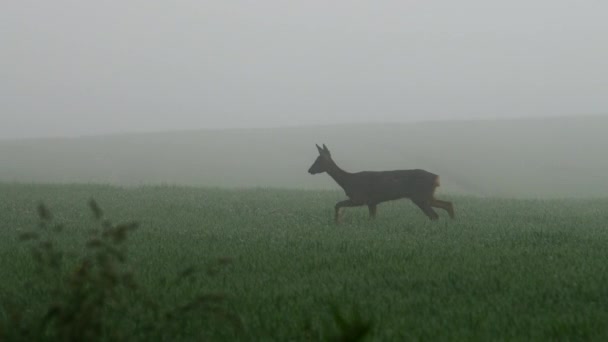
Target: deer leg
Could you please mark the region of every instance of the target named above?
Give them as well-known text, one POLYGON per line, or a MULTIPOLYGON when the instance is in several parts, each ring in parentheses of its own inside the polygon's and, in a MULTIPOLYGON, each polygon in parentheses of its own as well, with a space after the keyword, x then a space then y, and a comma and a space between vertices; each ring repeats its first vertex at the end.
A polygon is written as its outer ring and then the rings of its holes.
POLYGON ((377 211, 377 204, 368 204, 369 214, 370 219, 375 219, 377 211))
POLYGON ((435 199, 431 199, 431 206, 434 207, 443 209, 447 211, 450 217, 450 218, 454 219, 455 215, 453 206, 452 202, 435 199))
POLYGON ((350 200, 345 200, 337 203, 335 206, 335 223, 338 224, 340 220, 340 214, 341 208, 346 207, 351 207, 360 206, 361 204, 356 203, 349 199, 350 200))
POLYGON ((426 200, 422 200, 416 199, 417 200, 412 200, 425 214, 431 220, 437 220, 439 217, 437 213, 433 210, 430 204, 430 201, 426 200))

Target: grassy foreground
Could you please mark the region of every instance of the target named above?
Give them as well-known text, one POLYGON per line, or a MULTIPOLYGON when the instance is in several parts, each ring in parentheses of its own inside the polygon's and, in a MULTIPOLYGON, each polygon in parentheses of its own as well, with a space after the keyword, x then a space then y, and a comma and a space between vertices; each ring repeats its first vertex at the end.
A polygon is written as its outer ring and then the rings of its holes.
MULTIPOLYGON (((380 205, 377 221, 368 221, 366 208, 346 210, 343 226, 331 223, 334 202, 343 198, 340 192, 276 190, 267 189, 231 190, 171 187, 146 187, 126 189, 91 185, 0 185, 0 302, 0 331, 10 329, 10 307, 24 307, 23 316, 35 318, 47 294, 26 284, 36 279, 34 263, 25 242, 19 240, 20 233, 37 228, 36 205, 42 201, 51 209, 55 221, 66 224, 58 239, 64 251, 79 253, 92 227, 97 225, 85 203, 94 197, 113 221, 139 221, 139 228, 127 236, 128 260, 136 281, 146 288, 147 294, 168 307, 197 292, 226 294, 225 309, 240 317, 239 329, 221 320, 190 315, 172 335, 179 340, 198 340, 202 330, 212 339, 269 340, 317 340, 336 332, 331 307, 336 306, 348 317, 353 309, 372 324, 369 340, 451 339, 456 340, 530 339, 606 339, 608 335, 608 228, 608 199, 518 200, 444 196, 455 203, 457 219, 451 222, 442 211, 439 222, 429 222, 409 201, 400 201, 380 205), (182 270, 227 256, 232 262, 213 274, 205 274, 178 285, 170 279, 182 270)), ((150 340, 163 335, 133 328, 143 323, 145 312, 117 312, 109 316, 110 325, 124 330, 128 339, 150 340)))

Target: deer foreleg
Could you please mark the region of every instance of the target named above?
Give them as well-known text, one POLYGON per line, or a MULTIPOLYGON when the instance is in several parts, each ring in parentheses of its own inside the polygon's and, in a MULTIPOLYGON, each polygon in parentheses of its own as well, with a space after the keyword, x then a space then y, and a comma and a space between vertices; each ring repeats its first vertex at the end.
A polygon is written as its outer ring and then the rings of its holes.
POLYGON ((375 219, 377 211, 377 205, 375 204, 369 204, 368 206, 370 219, 375 219))
POLYGON ((340 217, 341 209, 345 207, 351 207, 360 206, 361 204, 356 203, 349 199, 350 200, 345 200, 337 203, 335 206, 335 223, 338 224, 340 220, 340 217))

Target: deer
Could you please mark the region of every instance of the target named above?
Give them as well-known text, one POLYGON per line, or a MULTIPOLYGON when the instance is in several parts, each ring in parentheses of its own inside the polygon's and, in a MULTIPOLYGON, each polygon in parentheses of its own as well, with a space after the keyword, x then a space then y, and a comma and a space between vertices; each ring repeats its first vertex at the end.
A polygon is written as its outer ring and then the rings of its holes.
POLYGON ((384 171, 366 171, 351 173, 340 168, 333 160, 327 147, 324 143, 322 148, 316 144, 319 155, 307 172, 313 175, 326 172, 344 191, 348 198, 335 204, 335 224, 340 223, 341 209, 349 207, 357 207, 367 205, 370 219, 376 218, 378 204, 389 201, 408 198, 432 221, 437 220, 439 216, 432 207, 446 210, 452 220, 455 216, 452 202, 436 199, 434 195, 436 188, 440 186, 439 176, 425 170, 419 169, 384 171))

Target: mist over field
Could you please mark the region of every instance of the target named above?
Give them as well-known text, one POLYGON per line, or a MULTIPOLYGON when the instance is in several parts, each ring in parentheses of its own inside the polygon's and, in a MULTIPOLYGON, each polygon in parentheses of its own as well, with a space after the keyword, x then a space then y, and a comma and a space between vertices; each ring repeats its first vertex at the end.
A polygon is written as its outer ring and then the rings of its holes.
POLYGON ((347 171, 409 169, 424 168, 441 176, 441 192, 492 197, 600 197, 608 195, 608 159, 603 156, 608 147, 608 117, 590 116, 586 117, 504 120, 488 120, 425 122, 406 124, 366 124, 284 128, 189 131, 115 135, 79 138, 5 141, 0 142, 0 182, 76 183, 104 183, 129 186, 158 184, 233 187, 279 187, 299 189, 339 189, 328 175, 311 176, 306 171, 318 154, 314 144, 327 144, 336 162, 347 171))
POLYGON ((10 0, 0 13, 0 41, 4 42, 0 86, 0 182, 105 183, 120 185, 167 184, 230 187, 280 187, 300 189, 336 189, 328 176, 311 177, 305 172, 317 154, 313 144, 327 143, 339 165, 348 171, 424 168, 441 176, 443 192, 498 197, 565 197, 604 196, 608 191, 608 167, 602 152, 606 149, 608 73, 607 23, 601 14, 608 11, 607 3, 536 0, 489 3, 481 0, 387 3, 306 1, 293 3, 271 0, 262 3, 213 1, 165 3, 108 1, 95 5, 64 0, 32 5, 10 0))

